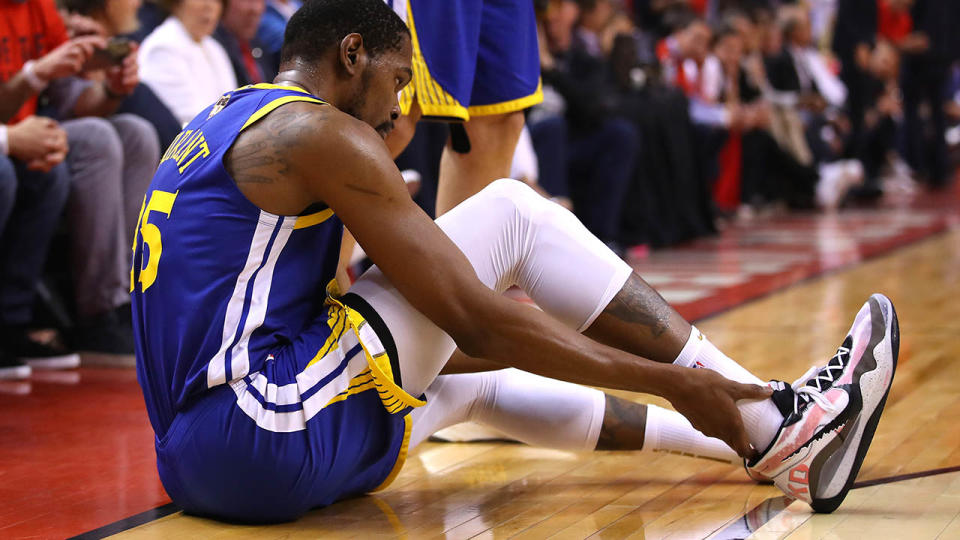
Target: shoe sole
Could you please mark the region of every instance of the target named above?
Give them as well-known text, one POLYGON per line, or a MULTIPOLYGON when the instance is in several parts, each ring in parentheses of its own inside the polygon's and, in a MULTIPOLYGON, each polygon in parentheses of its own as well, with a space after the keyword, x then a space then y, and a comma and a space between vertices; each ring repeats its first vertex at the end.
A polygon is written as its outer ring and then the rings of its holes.
POLYGON ((25 365, 23 366, 15 366, 4 368, 0 368, 0 380, 20 380, 29 378, 32 371, 30 365, 25 365))
POLYGON ((38 370, 49 370, 68 369, 75 368, 80 366, 80 356, 75 353, 65 355, 52 357, 24 358, 19 359, 28 365, 33 369, 38 370))
MULTIPOLYGON (((896 311, 892 303, 885 297, 881 296, 882 300, 874 297, 881 295, 873 295, 870 300, 875 300, 879 303, 884 302, 889 306, 890 314, 889 326, 884 329, 884 340, 889 330, 892 361, 890 381, 882 397, 871 414, 861 434, 854 460, 843 486, 837 495, 829 498, 814 498, 811 506, 816 513, 831 513, 841 504, 856 479, 874 435, 892 385, 898 361, 899 347, 899 325, 896 311)), ((861 378, 874 370, 861 374, 861 378)), ((871 316, 873 316, 873 310, 871 306, 871 316)), ((872 348, 869 354, 873 354, 872 348)))

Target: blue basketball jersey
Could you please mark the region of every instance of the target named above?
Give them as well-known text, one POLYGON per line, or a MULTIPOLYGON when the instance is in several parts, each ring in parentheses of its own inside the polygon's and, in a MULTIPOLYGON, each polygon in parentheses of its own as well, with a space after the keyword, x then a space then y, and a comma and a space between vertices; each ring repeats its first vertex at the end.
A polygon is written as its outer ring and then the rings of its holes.
POLYGON ((298 216, 279 216, 259 209, 241 193, 223 165, 224 156, 240 132, 282 104, 301 100, 325 106, 321 100, 295 87, 261 84, 229 92, 189 123, 168 148, 145 195, 134 246, 131 282, 138 374, 153 427, 161 438, 178 410, 202 392, 261 370, 269 355, 289 344, 311 321, 325 312, 325 287, 335 276, 343 225, 329 208, 298 216))

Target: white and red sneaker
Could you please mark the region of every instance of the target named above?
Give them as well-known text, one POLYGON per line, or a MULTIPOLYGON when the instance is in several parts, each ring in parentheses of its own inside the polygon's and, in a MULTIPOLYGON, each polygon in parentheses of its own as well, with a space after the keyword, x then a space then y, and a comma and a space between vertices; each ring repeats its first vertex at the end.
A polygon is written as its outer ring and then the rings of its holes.
POLYGON ((779 381, 771 381, 774 392, 773 399, 784 415, 784 420, 775 438, 758 458, 746 464, 751 473, 771 478, 786 495, 808 502, 816 512, 830 513, 838 507, 853 484, 874 434, 895 372, 899 346, 899 329, 896 313, 890 299, 875 293, 859 311, 845 340, 831 360, 822 368, 814 367, 791 386, 779 381))

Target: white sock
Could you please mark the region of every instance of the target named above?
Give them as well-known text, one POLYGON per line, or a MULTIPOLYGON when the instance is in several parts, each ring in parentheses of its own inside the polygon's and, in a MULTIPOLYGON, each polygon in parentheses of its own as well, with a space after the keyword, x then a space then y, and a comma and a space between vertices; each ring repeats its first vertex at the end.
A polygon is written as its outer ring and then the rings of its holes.
POLYGON ((666 452, 733 463, 741 463, 741 458, 729 446, 719 439, 708 437, 696 430, 684 416, 676 412, 648 404, 644 437, 643 451, 666 452))
MULTIPOLYGON (((766 383, 725 355, 710 342, 696 327, 692 327, 691 334, 674 364, 686 367, 711 369, 732 380, 747 384, 765 385, 766 383)), ((741 400, 737 403, 750 441, 755 449, 762 452, 774 438, 783 420, 783 416, 771 399, 761 400, 741 400)))

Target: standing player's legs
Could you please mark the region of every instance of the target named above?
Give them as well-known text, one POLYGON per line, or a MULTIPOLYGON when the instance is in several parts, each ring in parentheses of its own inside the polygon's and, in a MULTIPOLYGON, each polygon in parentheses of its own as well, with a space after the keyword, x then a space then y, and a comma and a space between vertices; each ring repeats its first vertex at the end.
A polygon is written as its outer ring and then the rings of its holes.
MULTIPOLYGON (((436 215, 443 214, 496 179, 507 176, 524 121, 522 110, 543 100, 539 84, 539 57, 533 3, 492 0, 460 0, 456 2, 434 2, 427 0, 394 1, 394 8, 410 27, 413 46, 413 80, 401 93, 401 108, 405 115, 415 117, 421 112, 425 119, 462 122, 467 140, 455 143, 453 135, 443 151, 440 168, 436 215)), ((412 137, 408 129, 399 129, 386 142, 395 156, 412 137)))
MULTIPOLYGON (((519 286, 547 313, 581 332, 589 327, 589 336, 652 360, 692 366, 697 363, 738 381, 754 383, 762 382, 721 353, 696 331, 602 242, 590 234, 573 215, 516 180, 498 180, 436 221, 467 257, 483 283, 500 292, 513 285, 519 286)), ((349 290, 367 301, 390 329, 397 347, 403 389, 418 396, 430 386, 455 349, 454 341, 424 316, 412 308, 375 266, 349 290)), ((783 418, 770 400, 742 403, 740 407, 753 445, 761 449, 772 439, 783 418)))
POLYGON ((524 122, 524 117, 522 111, 515 111, 510 113, 487 116, 474 116, 463 125, 469 138, 470 148, 469 152, 461 153, 453 149, 452 144, 448 143, 443 150, 440 166, 436 210, 438 217, 481 190, 494 180, 509 176, 511 163, 524 122))

